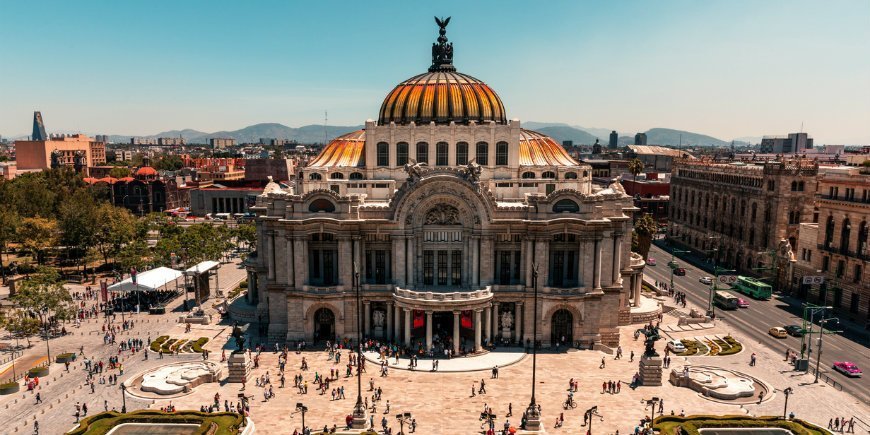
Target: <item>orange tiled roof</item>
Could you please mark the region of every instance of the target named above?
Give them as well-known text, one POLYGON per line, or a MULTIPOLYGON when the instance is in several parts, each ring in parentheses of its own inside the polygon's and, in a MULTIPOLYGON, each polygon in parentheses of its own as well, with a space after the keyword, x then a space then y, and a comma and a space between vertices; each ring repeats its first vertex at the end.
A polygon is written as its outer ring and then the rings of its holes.
POLYGON ((362 161, 363 153, 365 142, 365 130, 359 130, 338 137, 332 140, 320 153, 317 157, 308 164, 308 167, 358 167, 362 161))
POLYGON ((563 147, 550 137, 534 131, 522 129, 521 133, 519 149, 519 162, 520 166, 574 166, 580 164, 572 158, 563 147))

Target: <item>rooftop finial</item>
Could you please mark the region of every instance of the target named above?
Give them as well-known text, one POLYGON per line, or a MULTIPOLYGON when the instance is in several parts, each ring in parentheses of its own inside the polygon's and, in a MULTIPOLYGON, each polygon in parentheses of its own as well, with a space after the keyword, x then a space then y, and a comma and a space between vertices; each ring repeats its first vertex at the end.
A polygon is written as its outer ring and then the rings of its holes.
POLYGON ((453 44, 447 42, 446 31, 446 27, 449 23, 451 16, 444 19, 435 16, 435 21, 439 28, 439 36, 436 43, 433 43, 432 50, 432 65, 429 69, 430 72, 441 71, 456 71, 452 64, 453 50, 453 44))

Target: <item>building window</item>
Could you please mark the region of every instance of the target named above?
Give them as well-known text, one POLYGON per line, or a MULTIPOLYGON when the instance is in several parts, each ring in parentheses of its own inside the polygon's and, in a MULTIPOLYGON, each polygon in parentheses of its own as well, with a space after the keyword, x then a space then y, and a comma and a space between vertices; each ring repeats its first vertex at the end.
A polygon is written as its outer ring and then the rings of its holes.
POLYGON ((569 173, 565 173, 564 178, 565 179, 577 179, 577 173, 573 172, 567 172, 569 173))
POLYGON ((853 282, 855 283, 859 283, 861 282, 862 274, 862 266, 858 264, 855 264, 853 270, 853 282))
POLYGON ((396 148, 396 162, 397 166, 402 166, 408 163, 408 143, 404 142, 398 142, 396 148))
POLYGON ((456 145, 456 165, 466 165, 468 162, 468 143, 464 142, 458 142, 456 145))
POLYGON ((386 250, 366 250, 365 265, 366 270, 365 277, 367 282, 373 284, 386 284, 389 279, 391 279, 388 267, 390 256, 390 252, 386 250))
POLYGON ((822 271, 827 273, 830 267, 830 257, 826 256, 823 256, 822 263, 822 271))
POLYGON ((776 190, 775 189, 775 181, 773 180, 768 180, 767 186, 767 190, 770 191, 776 190))
POLYGON ((535 173, 533 172, 525 172, 520 176, 524 179, 534 179, 535 177, 535 173))
POLYGON ((504 142, 498 142, 496 145, 496 165, 500 166, 504 166, 508 165, 508 143, 504 142))
POLYGON ((423 257, 423 285, 433 285, 434 281, 434 253, 430 250, 425 250, 423 257))
POLYGON ((546 184, 545 187, 545 191, 547 195, 548 195, 554 192, 555 190, 556 185, 554 184, 546 184))
POLYGON ((452 286, 461 286, 462 255, 462 250, 453 250, 451 256, 451 261, 452 263, 451 268, 452 286))
POLYGON ((322 180, 322 176, 320 174, 316 173, 312 173, 309 175, 309 179, 315 181, 317 181, 322 180))
POLYGON ((436 166, 448 166, 448 144, 445 142, 438 142, 436 145, 436 166))
POLYGON ((438 271, 438 285, 448 285, 448 251, 444 250, 437 251, 438 271))
POLYGON ((825 233, 824 246, 829 249, 833 240, 835 228, 835 225, 833 216, 829 216, 826 224, 825 233))
POLYGON ((844 260, 839 260, 837 263, 836 276, 841 279, 844 275, 845 271, 845 264, 844 260))
POLYGON ((339 179, 344 179, 344 175, 342 173, 338 172, 331 174, 330 177, 332 179, 341 180, 339 179))
POLYGON ((416 155, 416 159, 418 163, 424 163, 428 164, 428 143, 424 142, 420 142, 417 144, 416 155))
POLYGON ((579 205, 575 202, 569 199, 562 199, 556 203, 553 207, 553 213, 579 213, 579 205))
POLYGON ((488 166, 488 143, 484 142, 478 142, 476 148, 476 162, 483 166, 488 166))
POLYGON ((554 179, 556 178, 556 174, 555 173, 550 171, 547 171, 542 173, 541 178, 548 179, 554 179))
POLYGON ((389 145, 385 142, 379 142, 377 145, 377 165, 381 167, 389 166, 389 145))
POLYGON ((363 174, 358 172, 353 172, 355 173, 351 173, 349 177, 350 180, 362 180, 364 179, 364 175, 363 174))

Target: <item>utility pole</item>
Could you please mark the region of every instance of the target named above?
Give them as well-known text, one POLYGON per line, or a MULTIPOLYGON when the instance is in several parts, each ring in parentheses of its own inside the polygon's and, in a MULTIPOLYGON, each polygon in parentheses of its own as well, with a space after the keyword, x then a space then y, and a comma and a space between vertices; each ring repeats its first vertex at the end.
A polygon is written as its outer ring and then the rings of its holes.
POLYGON ((822 352, 822 348, 823 336, 825 335, 824 330, 824 326, 827 321, 837 319, 835 320, 840 320, 835 318, 829 318, 820 320, 820 327, 818 343, 817 350, 817 356, 816 354, 817 359, 816 366, 814 383, 818 383, 820 363, 820 359, 822 352))

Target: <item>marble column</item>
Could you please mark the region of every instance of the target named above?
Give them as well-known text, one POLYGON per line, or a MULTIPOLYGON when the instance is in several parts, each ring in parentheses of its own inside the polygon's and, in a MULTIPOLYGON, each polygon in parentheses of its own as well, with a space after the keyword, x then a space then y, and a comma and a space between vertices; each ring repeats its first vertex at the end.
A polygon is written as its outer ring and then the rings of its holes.
POLYGON ((294 270, 296 274, 295 283, 295 288, 300 289, 307 284, 307 279, 308 273, 306 259, 308 258, 307 243, 303 237, 299 236, 293 238, 294 248, 294 270))
POLYGON ((523 241, 524 253, 523 251, 525 266, 525 286, 530 289, 533 285, 533 258, 534 248, 532 239, 527 239, 523 241))
POLYGON ((406 240, 407 242, 407 265, 406 280, 408 288, 414 288, 416 284, 416 275, 415 262, 416 258, 415 239, 413 236, 408 236, 406 240))
POLYGON ((479 237, 473 236, 471 241, 472 267, 472 286, 480 286, 480 267, 479 244, 479 237))
POLYGON ((275 245, 275 233, 272 231, 267 231, 267 247, 269 261, 268 268, 268 272, 267 276, 269 281, 274 281, 276 275, 275 264, 276 259, 275 258, 276 254, 275 245))
POLYGON ((616 234, 614 237, 613 255, 612 272, 612 285, 616 285, 620 282, 621 276, 621 270, 622 244, 621 242, 622 238, 621 234, 616 234))
POLYGON ((640 298, 642 289, 642 274, 635 274, 634 302, 635 306, 639 306, 640 302, 640 298))
POLYGON ((454 311, 453 328, 453 342, 454 352, 457 356, 459 354, 460 336, 460 316, 461 312, 457 311, 454 311))
POLYGON ((405 240, 402 238, 395 238, 393 241, 393 262, 394 264, 393 268, 396 284, 401 287, 405 287, 406 283, 405 266, 405 240))
POLYGON ((405 346, 410 347, 411 343, 411 318, 412 313, 410 309, 404 307, 404 323, 405 335, 404 340, 405 346))
POLYGON ((498 336, 500 332, 499 327, 499 302, 493 302, 493 308, 491 313, 492 315, 492 329, 494 333, 492 337, 498 336))
POLYGON ((601 290, 601 240, 597 238, 594 242, 593 255, 594 253, 593 266, 593 284, 594 290, 601 290))
POLYGON ((364 324, 363 337, 371 337, 371 326, 370 322, 371 316, 371 305, 369 301, 364 301, 363 303, 364 309, 363 313, 364 319, 364 324))
POLYGON ((286 257, 287 267, 287 284, 291 287, 295 287, 295 272, 294 267, 295 257, 293 249, 294 247, 293 239, 288 236, 285 239, 287 258, 286 257))
POLYGON ((523 303, 516 303, 516 309, 514 323, 514 340, 519 343, 522 343, 522 338, 521 331, 523 323, 523 303))
POLYGON ((393 330, 393 306, 392 302, 387 302, 386 307, 386 327, 385 336, 388 341, 392 340, 393 330))
POLYGON ((401 307, 395 304, 394 311, 395 311, 394 316, 394 320, 393 341, 397 344, 400 340, 400 335, 401 337, 400 331, 402 320, 401 313, 402 315, 401 307))
POLYGON ((350 237, 338 237, 338 260, 336 268, 339 271, 338 276, 340 285, 344 286, 345 289, 352 289, 352 284, 354 267, 353 260, 353 242, 350 237))
POLYGON ((432 323, 433 311, 426 311, 426 334, 425 341, 426 345, 425 350, 428 351, 432 346, 432 323))
POLYGON ((473 311, 474 321, 474 351, 477 352, 481 351, 481 331, 482 325, 481 318, 482 310, 478 309, 473 311))
POLYGON ((491 334, 492 330, 492 306, 485 308, 484 315, 484 338, 487 343, 492 343, 492 338, 491 334))

